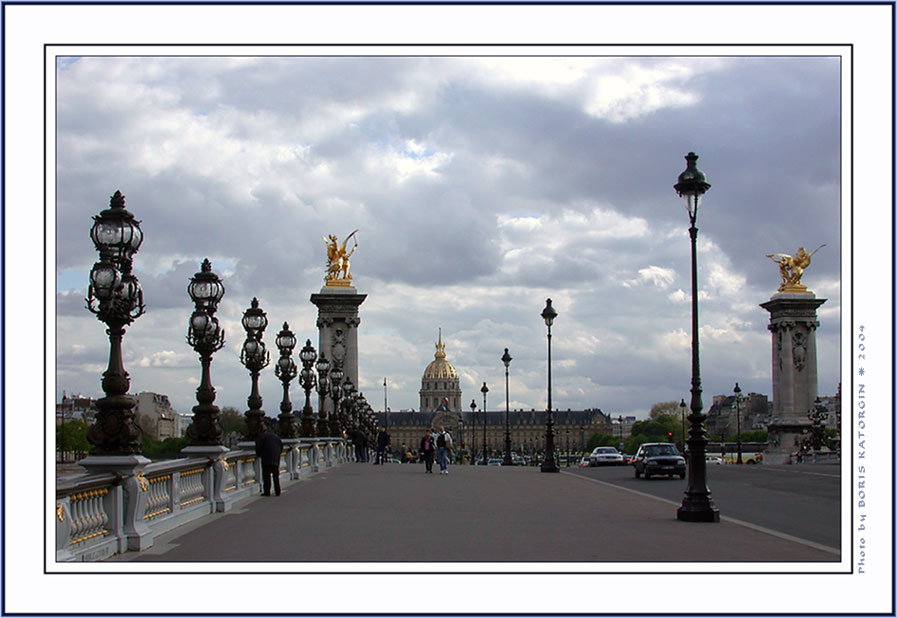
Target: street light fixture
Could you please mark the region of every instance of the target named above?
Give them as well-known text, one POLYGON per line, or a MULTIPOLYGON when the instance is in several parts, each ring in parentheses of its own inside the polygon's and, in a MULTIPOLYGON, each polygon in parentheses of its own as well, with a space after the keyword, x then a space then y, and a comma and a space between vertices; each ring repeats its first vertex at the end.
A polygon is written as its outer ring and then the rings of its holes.
POLYGON ((706 416, 701 413, 703 407, 699 355, 697 258, 697 234, 696 219, 702 196, 710 187, 705 176, 696 166, 697 154, 690 152, 686 155, 687 169, 679 175, 677 184, 673 186, 678 195, 684 199, 690 222, 692 295, 692 375, 690 428, 688 442, 688 484, 682 504, 677 512, 677 518, 682 521, 703 522, 719 522, 719 511, 714 505, 706 481, 706 466, 705 455, 707 442, 704 421, 706 416))
POLYGON ((683 397, 679 405, 681 416, 681 444, 683 455, 686 451, 685 442, 686 438, 685 427, 685 412, 687 407, 683 397))
POLYGON ((109 363, 101 382, 105 396, 96 401, 98 410, 95 422, 87 432, 87 439, 94 447, 89 454, 96 456, 107 456, 140 454, 141 429, 134 421, 135 400, 127 394, 130 385, 129 376, 123 365, 121 345, 126 326, 144 313, 143 296, 137 278, 131 273, 133 256, 138 250, 143 238, 138 221, 124 208, 125 200, 119 190, 110 199, 110 207, 95 217, 90 235, 101 258, 91 269, 87 301, 87 308, 106 324, 110 343, 109 363))
POLYGON ((258 298, 253 298, 249 309, 245 311, 242 320, 242 324, 247 335, 242 347, 240 361, 249 370, 251 377, 251 392, 247 400, 249 409, 244 414, 245 420, 244 439, 253 441, 265 430, 263 421, 265 414, 261 409, 263 401, 258 388, 258 382, 260 371, 269 365, 270 355, 266 350, 262 337, 268 322, 265 312, 259 308, 258 298))
POLYGON ((477 406, 476 401, 472 400, 470 405, 471 411, 471 418, 473 430, 473 434, 471 440, 471 460, 473 466, 476 462, 476 414, 475 414, 477 406))
POLYGON ((198 405, 193 407, 194 416, 191 425, 187 428, 188 446, 213 446, 222 445, 223 432, 219 421, 220 409, 214 405, 215 390, 212 386, 210 376, 210 366, 213 353, 221 349, 225 344, 224 332, 214 315, 225 290, 217 274, 212 271, 210 260, 204 259, 201 266, 201 271, 195 274, 188 285, 187 291, 194 303, 195 309, 190 319, 187 337, 187 342, 200 356, 202 367, 202 378, 196 394, 198 405))
POLYGON ((284 321, 283 328, 278 334, 275 341, 279 351, 280 356, 275 365, 275 376, 282 381, 283 395, 280 407, 281 413, 278 420, 278 433, 282 438, 293 439, 298 438, 298 430, 289 395, 290 382, 297 376, 298 369, 292 358, 292 353, 297 343, 295 335, 289 328, 288 323, 284 321))
POLYGON ((505 367, 506 387, 506 401, 505 434, 505 452, 503 465, 514 465, 511 456, 511 439, 509 421, 509 366, 512 360, 508 348, 504 348, 504 353, 501 359, 505 367))
POLYGON ((737 382, 736 383, 734 388, 736 409, 737 431, 737 455, 736 464, 742 464, 742 453, 741 430, 740 407, 742 400, 741 390, 737 382))
POLYGON ((486 396, 489 390, 485 381, 481 389, 480 389, 483 396, 483 406, 482 410, 483 414, 483 465, 487 465, 487 449, 486 444, 487 432, 486 401, 486 396))
POLYGON ((323 351, 321 351, 315 366, 318 376, 319 414, 317 424, 317 437, 326 437, 330 435, 325 404, 326 399, 329 395, 330 391, 330 381, 329 374, 331 363, 327 360, 323 351))
POLYGON ((315 349, 312 345, 309 338, 306 343, 299 353, 300 360, 303 368, 300 373, 300 383, 305 392, 305 404, 303 408, 301 427, 301 437, 315 437, 315 425, 310 396, 312 389, 316 387, 317 382, 313 366, 317 358, 317 353, 315 349))
POLYGON ((545 450, 541 466, 541 472, 558 472, 560 471, 555 460, 554 451, 553 421, 552 416, 551 383, 551 327, 555 318, 557 317, 557 312, 552 306, 550 297, 546 303, 541 315, 548 329, 548 390, 548 399, 546 425, 545 440, 545 450))

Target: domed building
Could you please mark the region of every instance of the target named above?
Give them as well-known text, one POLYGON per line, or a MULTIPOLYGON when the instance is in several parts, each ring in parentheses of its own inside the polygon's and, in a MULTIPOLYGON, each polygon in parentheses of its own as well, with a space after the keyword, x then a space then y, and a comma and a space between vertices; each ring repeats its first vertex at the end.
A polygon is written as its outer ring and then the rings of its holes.
POLYGON ((420 392, 420 412, 447 411, 461 412, 462 393, 457 372, 451 363, 446 360, 445 346, 442 340, 440 327, 436 347, 435 358, 426 368, 423 374, 420 392))

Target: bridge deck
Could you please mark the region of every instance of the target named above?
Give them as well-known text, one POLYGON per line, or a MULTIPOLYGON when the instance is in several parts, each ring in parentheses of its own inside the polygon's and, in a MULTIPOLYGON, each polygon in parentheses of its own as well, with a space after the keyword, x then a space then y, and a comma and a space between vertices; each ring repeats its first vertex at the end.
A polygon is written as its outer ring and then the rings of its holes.
POLYGON ((715 524, 677 522, 674 504, 566 473, 544 474, 537 468, 451 466, 449 475, 425 474, 422 464, 373 466, 353 462, 285 487, 281 497, 255 497, 240 504, 235 511, 206 518, 202 524, 191 524, 159 536, 150 550, 118 556, 110 560, 178 562, 463 562, 473 569, 475 562, 577 562, 576 570, 589 568, 585 563, 682 562, 803 562, 838 561, 840 556, 823 548, 725 520, 715 524))

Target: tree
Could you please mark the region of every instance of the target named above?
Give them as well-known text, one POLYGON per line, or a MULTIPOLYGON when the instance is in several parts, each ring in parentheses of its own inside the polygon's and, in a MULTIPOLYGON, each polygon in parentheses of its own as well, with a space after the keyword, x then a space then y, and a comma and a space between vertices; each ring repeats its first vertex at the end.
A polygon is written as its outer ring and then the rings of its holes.
POLYGON ((596 433, 591 436, 586 446, 587 449, 590 453, 596 446, 612 446, 617 447, 619 442, 619 436, 616 436, 608 434, 596 433))
POLYGON ((666 402, 660 402, 653 404, 648 415, 650 419, 656 419, 662 415, 667 415, 677 417, 680 415, 680 402, 668 401, 666 402))
POLYGON ((83 420, 68 420, 63 424, 57 425, 56 430, 56 444, 61 453, 70 453, 74 455, 76 460, 81 455, 86 453, 90 450, 91 446, 86 437, 88 426, 83 420))
POLYGON ((225 436, 234 433, 241 434, 245 425, 245 416, 233 407, 226 406, 221 409, 219 421, 225 436))

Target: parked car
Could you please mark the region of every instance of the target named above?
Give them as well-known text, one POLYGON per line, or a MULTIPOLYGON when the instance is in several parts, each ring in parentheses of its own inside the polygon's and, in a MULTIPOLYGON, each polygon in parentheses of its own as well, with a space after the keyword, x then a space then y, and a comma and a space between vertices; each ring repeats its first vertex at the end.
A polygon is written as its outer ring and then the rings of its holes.
POLYGON ((497 458, 493 458, 488 460, 488 464, 486 465, 493 466, 501 466, 502 464, 502 460, 497 458))
POLYGON ((623 454, 623 457, 624 465, 630 465, 634 462, 635 456, 630 454, 623 454))
POLYGON ((706 455, 705 460, 707 464, 720 465, 724 463, 722 458, 721 457, 713 456, 707 456, 706 455))
POLYGON ((681 456, 675 446, 670 443, 644 443, 639 448, 634 460, 635 477, 640 478, 642 474, 646 479, 658 475, 666 475, 670 477, 677 475, 684 480, 686 473, 685 458, 681 456))
POLYGON ((618 452, 616 448, 608 446, 597 446, 589 456, 590 466, 611 465, 623 465, 623 460, 622 455, 618 452))
POLYGON ((527 464, 526 463, 525 459, 521 456, 512 454, 512 462, 514 466, 524 466, 527 464))
POLYGON ((579 465, 582 467, 589 467, 590 465, 590 460, 589 456, 583 456, 581 460, 579 465))

